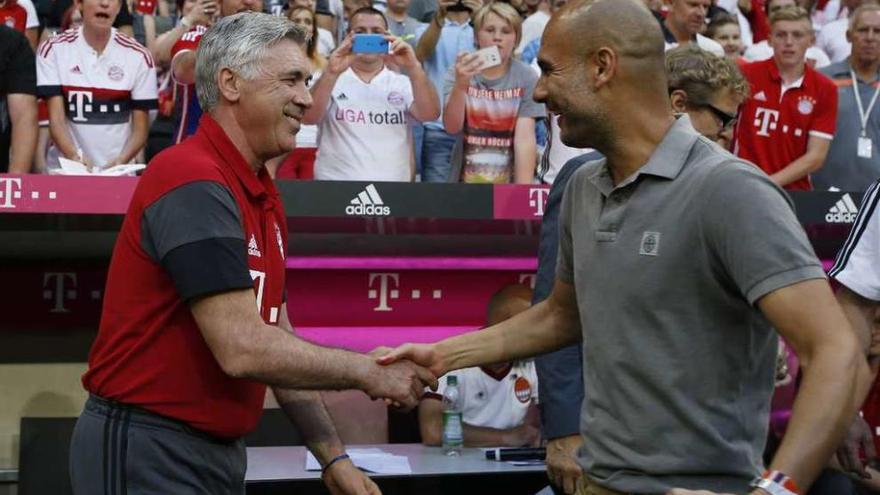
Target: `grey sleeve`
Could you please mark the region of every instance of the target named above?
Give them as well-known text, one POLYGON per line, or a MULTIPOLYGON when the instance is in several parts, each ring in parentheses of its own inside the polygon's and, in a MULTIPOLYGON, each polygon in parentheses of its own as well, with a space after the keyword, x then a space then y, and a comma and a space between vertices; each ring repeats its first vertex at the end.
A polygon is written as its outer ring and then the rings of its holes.
POLYGON ((715 168, 703 189, 701 220, 703 231, 709 246, 743 296, 752 304, 770 292, 809 279, 825 278, 824 270, 795 215, 792 202, 786 193, 755 167, 744 162, 732 161, 715 168))
POLYGON ((453 89, 455 82, 455 68, 454 63, 446 73, 444 77, 443 86, 443 91, 441 104, 445 106, 445 104, 448 100, 449 95, 453 89))
POLYGON ((168 272, 185 302, 200 296, 236 289, 248 288, 253 286, 247 263, 245 239, 239 210, 230 192, 221 184, 210 181, 199 181, 186 184, 166 193, 144 210, 141 226, 141 245, 145 252, 168 272))
POLYGON ((571 224, 572 218, 572 199, 577 193, 572 191, 575 187, 577 180, 579 174, 576 173, 567 184, 561 203, 558 225, 559 233, 559 247, 557 259, 556 277, 566 283, 573 284, 574 280, 573 274, 571 224))
POLYGON ((533 96, 534 90, 538 80, 538 77, 532 69, 521 63, 518 72, 518 80, 517 85, 522 85, 525 89, 525 93, 519 107, 517 116, 522 117, 541 118, 546 117, 546 109, 544 105, 535 101, 533 96))

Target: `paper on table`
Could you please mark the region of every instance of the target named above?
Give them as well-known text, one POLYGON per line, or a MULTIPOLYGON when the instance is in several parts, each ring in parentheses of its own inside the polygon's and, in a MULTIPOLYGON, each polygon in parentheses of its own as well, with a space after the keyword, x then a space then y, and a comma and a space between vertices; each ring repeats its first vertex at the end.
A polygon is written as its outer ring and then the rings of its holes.
POLYGON ((115 176, 132 175, 136 172, 143 169, 147 166, 143 164, 123 164, 104 169, 94 169, 91 173, 83 163, 77 161, 59 157, 59 162, 61 169, 52 170, 52 173, 59 175, 94 175, 115 176))
MULTIPOLYGON (((407 457, 394 455, 383 451, 377 448, 362 448, 360 449, 348 449, 346 452, 350 457, 355 466, 367 471, 378 474, 411 474, 412 471, 407 457)), ((307 452, 306 463, 306 471, 320 471, 321 467, 317 460, 311 452, 307 452)))

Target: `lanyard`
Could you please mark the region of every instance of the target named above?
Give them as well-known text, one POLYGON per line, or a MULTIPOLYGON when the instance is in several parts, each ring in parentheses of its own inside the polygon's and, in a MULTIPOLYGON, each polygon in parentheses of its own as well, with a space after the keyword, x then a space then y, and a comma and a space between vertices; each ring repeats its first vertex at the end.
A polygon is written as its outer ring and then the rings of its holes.
POLYGON ((861 136, 866 136, 867 123, 871 112, 878 98, 878 94, 880 94, 880 85, 878 85, 868 106, 867 111, 863 110, 863 108, 858 85, 858 80, 853 69, 850 70, 853 83, 854 93, 858 111, 859 112, 861 128, 861 136))

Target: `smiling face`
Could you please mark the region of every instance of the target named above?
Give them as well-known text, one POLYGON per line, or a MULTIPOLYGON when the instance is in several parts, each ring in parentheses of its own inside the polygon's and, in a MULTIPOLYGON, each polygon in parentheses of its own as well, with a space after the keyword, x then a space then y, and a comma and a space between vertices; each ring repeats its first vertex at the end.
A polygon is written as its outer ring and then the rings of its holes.
POLYGON ((97 32, 109 32, 121 7, 121 0, 77 0, 76 6, 81 13, 83 26, 87 29, 97 32))
POLYGON ((237 106, 237 119, 241 127, 245 132, 245 137, 256 156, 264 160, 293 150, 295 146, 295 135, 299 130, 304 113, 312 103, 307 84, 311 75, 310 64, 303 47, 292 41, 284 39, 269 47, 260 66, 257 77, 250 79, 243 79, 240 99, 237 106))
POLYGON ((559 24, 551 20, 544 33, 538 59, 541 75, 533 93, 535 101, 546 104, 547 110, 558 117, 561 141, 568 146, 578 148, 601 148, 604 141, 610 134, 607 118, 601 102, 592 88, 592 82, 588 79, 590 60, 579 60, 570 47, 570 38, 559 24))
POLYGON ((717 28, 714 34, 713 39, 723 46, 726 56, 734 60, 740 56, 743 48, 739 25, 732 23, 721 25, 717 28))

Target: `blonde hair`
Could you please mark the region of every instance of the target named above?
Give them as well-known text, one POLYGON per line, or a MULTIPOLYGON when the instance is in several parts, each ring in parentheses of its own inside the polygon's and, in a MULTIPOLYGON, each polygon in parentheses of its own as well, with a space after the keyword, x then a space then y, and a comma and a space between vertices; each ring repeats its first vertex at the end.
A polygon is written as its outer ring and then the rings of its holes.
POLYGON ((666 66, 669 92, 676 90, 683 90, 687 95, 688 102, 692 105, 704 105, 710 103, 712 96, 718 91, 727 89, 743 101, 749 94, 750 87, 734 62, 724 57, 720 57, 691 44, 685 44, 668 51, 666 55, 666 66))
POLYGON ((515 8, 506 3, 500 2, 492 2, 482 7, 474 16, 472 21, 475 32, 479 31, 485 22, 488 15, 491 13, 496 15, 508 23, 514 31, 516 39, 514 46, 518 46, 521 40, 522 34, 522 18, 515 8))
POLYGON ((770 26, 780 21, 803 21, 811 22, 810 15, 806 10, 799 6, 794 5, 790 5, 781 8, 769 15, 769 22, 770 26))

